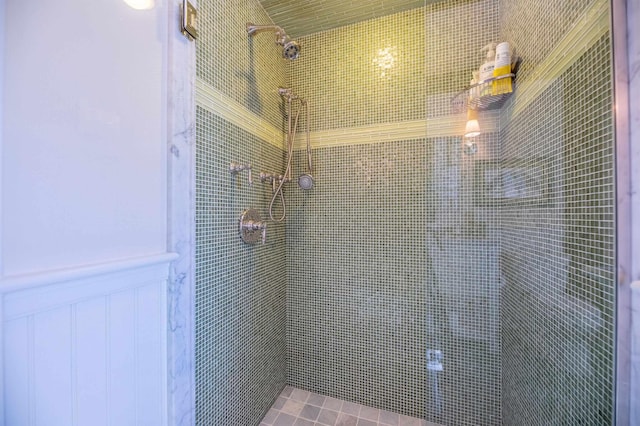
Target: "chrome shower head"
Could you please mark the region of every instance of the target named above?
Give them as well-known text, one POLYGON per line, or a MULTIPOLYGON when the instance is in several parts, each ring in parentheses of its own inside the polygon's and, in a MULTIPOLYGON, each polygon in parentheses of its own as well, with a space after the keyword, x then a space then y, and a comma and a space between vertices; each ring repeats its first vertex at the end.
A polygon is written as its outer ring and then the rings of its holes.
POLYGON ((305 173, 301 175, 300 175, 298 179, 298 184, 301 189, 305 190, 309 190, 313 188, 314 184, 314 180, 311 174, 305 173))
POLYGON ((290 39, 281 27, 273 25, 265 25, 267 26, 256 25, 252 23, 247 23, 246 27, 249 35, 252 36, 261 31, 271 31, 275 32, 276 38, 276 43, 283 46, 283 57, 290 60, 294 60, 298 58, 301 49, 299 43, 290 39))
POLYGON ((290 60, 294 60, 298 58, 300 51, 300 46, 296 41, 292 40, 287 40, 289 41, 285 43, 283 47, 283 57, 290 60))

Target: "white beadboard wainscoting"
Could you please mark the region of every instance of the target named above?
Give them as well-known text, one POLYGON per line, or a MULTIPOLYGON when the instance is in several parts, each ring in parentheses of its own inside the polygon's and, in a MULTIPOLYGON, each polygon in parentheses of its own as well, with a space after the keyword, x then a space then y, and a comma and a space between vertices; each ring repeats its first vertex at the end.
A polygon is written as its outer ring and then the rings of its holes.
POLYGON ((167 425, 167 285, 169 262, 177 257, 173 254, 162 254, 119 262, 28 276, 4 278, 0 286, 2 301, 2 404, 4 425, 92 425, 167 425))

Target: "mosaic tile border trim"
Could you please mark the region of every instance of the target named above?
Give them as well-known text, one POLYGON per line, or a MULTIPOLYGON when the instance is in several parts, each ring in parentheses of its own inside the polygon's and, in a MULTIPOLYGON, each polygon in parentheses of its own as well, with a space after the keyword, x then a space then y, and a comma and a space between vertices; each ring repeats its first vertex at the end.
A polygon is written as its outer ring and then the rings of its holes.
POLYGON ((284 139, 283 132, 264 119, 246 109, 243 105, 214 88, 201 78, 196 78, 196 105, 197 105, 219 116, 246 131, 278 148, 284 148, 284 139))
MULTIPOLYGON (((311 144, 313 148, 322 148, 402 141, 413 139, 420 139, 438 137, 458 136, 462 134, 466 120, 466 114, 457 114, 430 119, 395 122, 364 126, 319 131, 311 133, 311 144)), ((499 112, 494 111, 481 114, 480 118, 484 133, 495 132, 499 130, 499 112)), ((297 133, 295 141, 294 150, 306 150, 306 141, 304 133, 297 133)))
POLYGON ((511 113, 513 118, 517 117, 522 112, 577 61, 583 56, 585 52, 601 39, 609 30, 609 3, 605 0, 596 0, 592 6, 577 20, 572 27, 556 45, 543 62, 538 65, 529 77, 528 81, 517 84, 518 97, 514 99, 514 107, 511 113))
MULTIPOLYGON (((431 119, 406 121, 312 132, 310 136, 312 148, 319 148, 399 141, 429 137, 437 137, 456 136, 461 134, 466 120, 465 113, 452 116, 444 116, 431 119)), ((196 86, 196 101, 197 105, 213 113, 279 148, 284 148, 283 133, 268 122, 247 110, 243 106, 212 87, 201 79, 197 79, 196 86)), ((481 116, 484 132, 494 132, 499 130, 499 114, 495 112, 488 112, 481 116)), ((306 150, 306 137, 303 131, 297 133, 294 150, 306 150)))

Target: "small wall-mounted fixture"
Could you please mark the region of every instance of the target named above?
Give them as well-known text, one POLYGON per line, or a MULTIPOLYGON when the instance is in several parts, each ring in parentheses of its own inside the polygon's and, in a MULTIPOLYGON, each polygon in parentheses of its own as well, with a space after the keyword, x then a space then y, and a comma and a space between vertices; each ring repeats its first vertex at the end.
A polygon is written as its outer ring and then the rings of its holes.
POLYGON ((478 147, 476 143, 471 140, 466 140, 463 147, 463 152, 467 155, 473 155, 477 153, 478 149, 478 147))
POLYGON ((248 181, 249 185, 253 185, 252 174, 252 166, 249 164, 243 165, 232 162, 230 165, 229 170, 232 175, 235 175, 242 171, 247 170, 248 172, 248 181))
POLYGON ((267 182, 271 183, 272 187, 272 191, 275 192, 279 183, 283 181, 286 178, 282 175, 280 175, 273 173, 260 172, 260 180, 262 183, 267 182))
POLYGON ((480 128, 478 120, 478 114, 477 110, 469 108, 467 112, 467 121, 465 127, 464 137, 469 138, 476 137, 481 134, 480 128))
POLYGON ((197 9, 187 0, 183 0, 182 8, 181 31, 185 36, 191 40, 197 39, 198 33, 196 27, 197 9))

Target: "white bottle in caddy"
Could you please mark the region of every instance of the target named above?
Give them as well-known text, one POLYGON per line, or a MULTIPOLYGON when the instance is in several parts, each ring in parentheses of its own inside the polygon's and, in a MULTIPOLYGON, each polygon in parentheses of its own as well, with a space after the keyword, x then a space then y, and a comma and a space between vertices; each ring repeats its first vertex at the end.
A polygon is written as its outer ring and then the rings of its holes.
POLYGON ((486 96, 491 94, 491 84, 483 84, 487 81, 493 78, 493 73, 495 64, 496 48, 496 43, 491 42, 481 49, 481 53, 486 51, 486 61, 480 66, 479 73, 479 77, 480 83, 484 83, 478 87, 478 96, 486 96))

